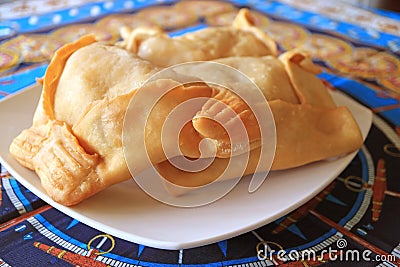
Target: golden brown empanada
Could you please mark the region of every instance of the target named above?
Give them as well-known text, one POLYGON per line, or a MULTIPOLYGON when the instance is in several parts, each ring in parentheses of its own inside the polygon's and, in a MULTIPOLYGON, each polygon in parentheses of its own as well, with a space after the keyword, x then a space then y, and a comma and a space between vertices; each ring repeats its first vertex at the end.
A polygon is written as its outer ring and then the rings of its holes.
MULTIPOLYGON (((174 182, 195 185, 210 182, 226 165, 229 156, 240 157, 250 152, 250 159, 245 168, 245 175, 254 172, 260 153, 260 128, 250 108, 238 95, 220 86, 213 86, 200 82, 183 85, 172 79, 161 79, 143 84, 149 77, 161 69, 156 65, 169 64, 174 61, 173 56, 165 54, 161 64, 148 61, 120 47, 98 43, 89 35, 59 50, 51 62, 42 81, 43 87, 41 98, 34 117, 33 126, 16 137, 10 147, 10 153, 23 165, 36 171, 46 192, 56 201, 65 205, 73 205, 114 184, 123 181, 153 165, 162 173, 168 173, 167 178, 174 182), (209 168, 196 174, 178 170, 172 171, 168 158, 176 155, 165 156, 161 139, 163 124, 174 108, 186 101, 199 97, 208 98, 196 114, 181 130, 178 142, 184 157, 200 158, 198 146, 202 139, 207 138, 217 145, 217 157, 209 168), (123 149, 123 121, 130 102, 137 94, 139 88, 150 95, 169 90, 153 107, 149 113, 137 113, 138 118, 148 118, 145 127, 132 128, 127 136, 132 147, 146 147, 137 153, 128 155, 134 167, 128 170, 123 149), (251 144, 235 151, 222 127, 216 127, 210 118, 219 114, 211 109, 216 100, 237 112, 236 116, 225 118, 230 123, 243 123, 251 144), (144 140, 139 138, 144 131, 144 140), (178 177, 170 174, 183 175, 178 177)), ((220 42, 230 35, 240 43, 232 44, 228 54, 209 52, 209 57, 234 55, 235 57, 216 60, 217 62, 229 65, 244 72, 259 86, 264 97, 259 101, 268 101, 276 123, 277 139, 276 156, 272 166, 274 170, 294 167, 318 160, 354 151, 361 146, 362 138, 356 123, 347 108, 336 107, 323 84, 315 75, 319 69, 310 61, 308 56, 298 52, 288 52, 279 57, 238 57, 246 45, 241 38, 246 38, 247 42, 267 48, 253 33, 254 29, 244 31, 230 28, 220 30, 216 29, 182 37, 188 43, 196 41, 211 51, 218 51, 220 45, 207 42, 208 37, 220 42)), ((237 173, 233 169, 225 178, 232 178, 237 173)), ((193 59, 177 56, 180 61, 193 59)), ((260 56, 257 51, 262 51, 256 49, 253 56, 260 56)), ((139 37, 138 48, 143 45, 139 37)), ((148 40, 146 35, 142 40, 148 40)))

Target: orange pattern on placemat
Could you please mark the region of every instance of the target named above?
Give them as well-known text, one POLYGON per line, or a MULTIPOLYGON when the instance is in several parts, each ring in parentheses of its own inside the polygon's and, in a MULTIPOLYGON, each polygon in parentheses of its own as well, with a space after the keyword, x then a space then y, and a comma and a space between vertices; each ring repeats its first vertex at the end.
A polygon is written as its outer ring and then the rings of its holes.
POLYGON ((385 196, 385 192, 387 189, 386 171, 384 159, 380 158, 382 159, 379 159, 377 165, 377 169, 374 184, 372 188, 373 192, 373 196, 372 203, 373 204, 372 211, 372 219, 374 222, 378 221, 381 213, 383 203, 385 196))
POLYGON ((160 27, 163 29, 170 30, 182 28, 192 25, 196 24, 198 18, 194 12, 190 10, 185 10, 185 12, 181 12, 181 11, 174 7, 166 6, 153 6, 155 7, 150 7, 143 9, 137 13, 137 18, 142 20, 147 21, 160 27))
MULTIPOLYGON (((228 26, 232 24, 238 13, 238 10, 234 10, 232 11, 215 15, 216 14, 212 15, 206 17, 206 23, 211 26, 228 26)), ((252 10, 250 12, 251 17, 253 20, 255 26, 264 29, 266 29, 271 22, 269 18, 265 15, 259 12, 252 10)))
POLYGON ((52 208, 53 207, 47 204, 39 208, 33 210, 8 221, 4 222, 5 223, 0 224, 0 232, 3 231, 4 231, 17 224, 20 223, 28 218, 32 217, 37 214, 40 214, 52 208))
POLYGON ((11 174, 8 172, 3 172, 5 173, 0 173, 0 178, 11 178, 11 174))
POLYGON ((118 39, 118 36, 114 36, 111 32, 103 28, 98 27, 94 24, 74 24, 72 25, 64 26, 52 32, 50 36, 65 43, 75 42, 76 41, 83 36, 87 35, 92 34, 94 35, 97 41, 102 41, 106 42, 113 43, 118 39))
POLYGON ((380 158, 377 164, 377 168, 375 180, 374 184, 372 188, 373 192, 373 196, 372 219, 374 221, 378 221, 382 208, 385 197, 387 195, 398 198, 400 198, 400 192, 396 192, 394 191, 388 190, 387 186, 387 182, 385 162, 384 159, 380 158))
POLYGON ((377 79, 381 79, 388 76, 388 73, 392 74, 400 72, 400 60, 395 56, 389 53, 385 52, 381 52, 377 50, 370 48, 365 47, 355 48, 352 53, 328 59, 327 63, 339 71, 343 73, 362 78, 372 80, 377 79))
POLYGON ((294 23, 286 22, 275 21, 270 24, 266 27, 262 28, 285 50, 290 50, 305 44, 310 35, 310 33, 303 27, 294 23))
POLYGON ((400 73, 391 74, 387 75, 389 73, 386 73, 386 75, 382 76, 378 81, 379 84, 397 93, 400 93, 400 73))
POLYGON ((338 57, 342 57, 351 53, 353 48, 349 43, 341 39, 326 35, 322 34, 312 34, 308 39, 303 45, 299 46, 299 49, 306 51, 311 54, 313 58, 321 60, 326 60, 338 57))
POLYGON ((371 110, 375 113, 383 112, 385 111, 392 110, 400 108, 400 104, 392 104, 394 105, 389 105, 378 107, 372 108, 371 110))
POLYGON ((18 65, 22 61, 26 63, 34 63, 46 61, 50 61, 50 60, 57 49, 59 49, 64 43, 61 41, 48 35, 42 34, 24 34, 10 39, 0 45, 0 50, 3 51, 11 50, 18 51, 19 55, 22 58, 17 59, 18 65))
POLYGON ((71 252, 64 250, 38 242, 34 242, 34 246, 47 253, 72 264, 75 266, 86 267, 106 267, 110 266, 106 264, 96 260, 95 259, 97 255, 96 254, 97 250, 94 249, 89 251, 88 256, 84 256, 71 252))

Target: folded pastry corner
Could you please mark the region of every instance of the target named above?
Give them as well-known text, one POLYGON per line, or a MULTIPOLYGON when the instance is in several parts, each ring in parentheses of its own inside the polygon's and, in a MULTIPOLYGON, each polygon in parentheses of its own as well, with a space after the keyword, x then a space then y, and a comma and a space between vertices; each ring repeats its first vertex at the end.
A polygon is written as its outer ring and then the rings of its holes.
POLYGON ((211 99, 206 102, 198 113, 193 117, 192 122, 195 129, 202 137, 206 137, 214 140, 217 148, 216 156, 220 158, 227 158, 237 154, 241 154, 258 146, 261 136, 258 122, 251 108, 235 93, 227 89, 220 87, 215 92, 211 99))
POLYGON ((120 33, 121 36, 123 40, 116 43, 116 45, 124 48, 134 53, 138 53, 140 45, 143 41, 153 36, 161 35, 165 37, 168 35, 160 28, 156 26, 148 26, 146 27, 144 26, 133 29, 129 27, 126 26, 121 28, 120 33))
POLYGON ((50 120, 45 124, 39 125, 23 131, 20 135, 15 138, 10 147, 10 152, 22 165, 35 171, 41 179, 41 184, 48 195, 55 201, 67 206, 76 204, 89 197, 102 189, 106 186, 95 170, 100 157, 96 154, 88 154, 80 145, 77 139, 66 124, 58 121, 50 120))
POLYGON ((107 187, 96 170, 99 160, 99 156, 95 154, 90 155, 81 147, 77 139, 66 124, 55 121, 50 121, 48 138, 40 144, 40 149, 34 158, 35 170, 41 180, 41 184, 52 199, 63 204, 68 206, 76 204, 107 187))
POLYGON ((314 64, 311 58, 308 54, 298 50, 292 50, 280 55, 279 59, 284 63, 286 71, 289 76, 294 89, 301 104, 309 104, 313 106, 332 108, 336 106, 332 98, 326 89, 326 87, 323 82, 315 75, 321 73, 320 67, 314 64))
POLYGON ((277 56, 278 54, 278 48, 276 43, 264 30, 260 29, 256 26, 255 19, 251 13, 250 10, 246 8, 241 8, 243 9, 240 9, 237 15, 231 25, 235 28, 247 30, 251 32, 270 49, 272 55, 277 56))
POLYGON ((52 120, 55 118, 54 113, 53 106, 55 94, 59 80, 63 71, 65 65, 70 56, 79 49, 88 45, 96 42, 94 35, 87 35, 82 37, 76 41, 65 45, 56 51, 46 71, 45 76, 39 81, 43 86, 43 90, 39 102, 38 107, 35 112, 33 120, 33 125, 37 125, 45 123, 48 120, 52 120))

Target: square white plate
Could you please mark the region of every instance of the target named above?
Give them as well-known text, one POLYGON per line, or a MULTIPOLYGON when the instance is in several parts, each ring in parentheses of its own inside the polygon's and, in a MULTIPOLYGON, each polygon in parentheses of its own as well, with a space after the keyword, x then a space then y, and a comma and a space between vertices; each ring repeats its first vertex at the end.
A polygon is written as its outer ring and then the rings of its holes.
MULTIPOLYGON (((151 198, 138 187, 133 180, 118 184, 73 207, 65 207, 51 200, 42 189, 39 179, 35 173, 19 165, 9 154, 8 149, 13 138, 19 134, 22 129, 30 127, 32 119, 40 94, 41 88, 35 85, 24 90, 19 93, 0 102, 0 120, 2 124, 0 143, 0 161, 17 180, 39 197, 51 205, 68 215, 99 230, 123 239, 148 246, 165 249, 180 249, 200 246, 219 241, 247 232, 271 222, 288 213, 306 202, 322 190, 343 171, 356 154, 356 152, 333 161, 323 161, 290 170, 271 172, 262 186, 254 193, 248 193, 248 187, 249 179, 244 178, 233 190, 220 200, 205 206, 194 208, 179 208, 166 205, 151 198)), ((349 107, 360 127, 365 140, 371 126, 372 114, 369 109, 362 106, 348 97, 338 92, 331 93, 337 104, 349 107)))

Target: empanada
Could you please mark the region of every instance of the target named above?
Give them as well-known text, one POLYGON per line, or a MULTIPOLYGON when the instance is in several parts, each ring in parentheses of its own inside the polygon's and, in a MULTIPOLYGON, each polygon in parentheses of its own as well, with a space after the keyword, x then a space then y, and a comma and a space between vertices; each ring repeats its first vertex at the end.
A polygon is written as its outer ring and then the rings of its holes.
MULTIPOLYGON (((10 153, 23 165, 36 171, 46 192, 56 201, 65 205, 73 205, 114 184, 123 181, 153 165, 162 173, 168 173, 167 178, 179 183, 178 179, 186 179, 187 185, 195 185, 209 181, 225 166, 228 157, 250 154, 245 174, 254 172, 258 159, 260 143, 259 126, 248 106, 238 95, 224 88, 201 82, 183 85, 176 81, 168 79, 155 80, 144 85, 145 81, 160 69, 157 65, 119 47, 97 43, 89 36, 66 46, 58 51, 47 69, 43 82, 43 91, 34 117, 33 126, 16 137, 10 147, 10 153), (242 123, 249 134, 251 145, 231 153, 232 145, 221 130, 210 125, 203 115, 210 114, 211 105, 205 101, 191 120, 182 128, 179 138, 179 146, 183 156, 195 158, 201 157, 197 147, 203 138, 214 140, 217 145, 217 157, 210 168, 196 174, 176 170, 181 178, 172 175, 171 167, 160 140, 164 122, 174 108, 185 101, 199 97, 224 103, 239 114, 232 123, 242 123), (148 118, 144 128, 134 128, 128 135, 132 147, 146 148, 129 155, 135 166, 128 171, 122 142, 123 121, 130 102, 138 92, 139 87, 150 95, 168 89, 167 93, 157 102, 149 113, 137 112, 137 118, 148 118), (144 130, 144 137, 139 138, 144 130), (193 176, 200 177, 197 181, 193 176)), ((229 54, 236 57, 217 60, 243 71, 259 86, 264 97, 259 101, 268 101, 276 122, 277 146, 273 169, 289 168, 356 150, 362 143, 360 131, 349 111, 342 107, 337 108, 320 80, 315 77, 317 69, 306 55, 296 52, 288 52, 279 58, 267 57, 258 58, 250 57, 241 58, 239 50, 232 49, 229 54), (253 68, 245 68, 247 63, 253 68)), ((233 169, 226 178, 237 175, 233 169)), ((202 38, 193 34, 186 38, 202 38)), ((249 40, 256 42, 253 35, 249 40)), ((167 60, 172 57, 165 55, 167 60)), ((257 51, 253 56, 259 56, 257 51)))
POLYGON ((132 30, 125 28, 120 32, 124 40, 118 44, 126 49, 135 53, 140 57, 150 61, 154 64, 161 67, 165 67, 185 62, 194 61, 205 61, 220 58, 235 56, 256 56, 277 55, 277 47, 275 42, 262 30, 254 26, 250 13, 247 9, 241 9, 231 27, 212 27, 185 34, 179 37, 171 38, 162 30, 157 28, 137 28, 132 30))

